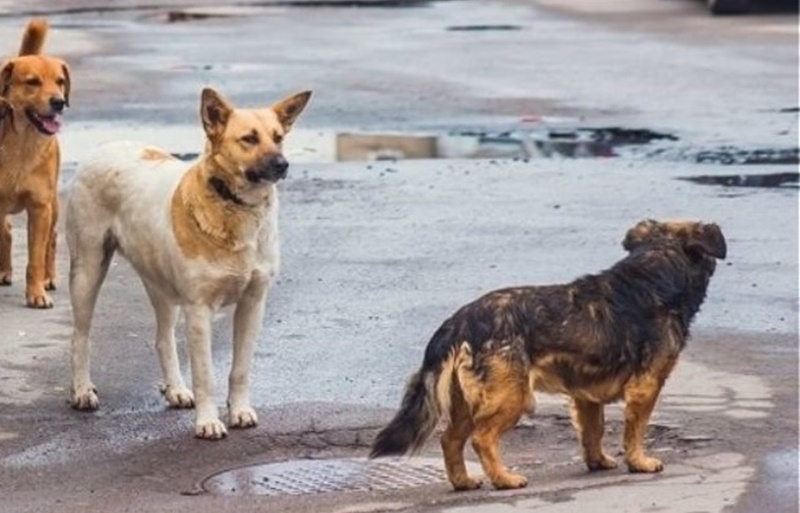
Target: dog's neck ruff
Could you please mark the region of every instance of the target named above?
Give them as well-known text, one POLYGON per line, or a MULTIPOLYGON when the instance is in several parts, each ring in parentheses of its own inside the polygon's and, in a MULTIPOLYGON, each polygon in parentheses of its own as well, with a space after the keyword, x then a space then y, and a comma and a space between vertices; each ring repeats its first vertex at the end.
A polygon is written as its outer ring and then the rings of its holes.
POLYGON ((213 176, 208 179, 209 185, 216 194, 222 199, 244 208, 254 208, 257 206, 249 204, 243 200, 232 191, 222 179, 213 176))

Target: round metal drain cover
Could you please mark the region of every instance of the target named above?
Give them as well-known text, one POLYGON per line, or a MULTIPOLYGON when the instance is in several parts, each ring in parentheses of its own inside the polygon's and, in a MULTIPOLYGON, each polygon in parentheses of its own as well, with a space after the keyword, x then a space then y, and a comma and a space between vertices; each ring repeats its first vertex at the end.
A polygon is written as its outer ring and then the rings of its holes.
MULTIPOLYGON (((442 459, 425 458, 365 460, 367 459, 297 460, 236 468, 213 475, 203 481, 202 487, 206 492, 216 495, 232 495, 236 496, 255 495, 267 496, 316 494, 331 492, 396 490, 446 482, 442 459)), ((481 467, 468 462, 469 471, 477 474, 481 467)))

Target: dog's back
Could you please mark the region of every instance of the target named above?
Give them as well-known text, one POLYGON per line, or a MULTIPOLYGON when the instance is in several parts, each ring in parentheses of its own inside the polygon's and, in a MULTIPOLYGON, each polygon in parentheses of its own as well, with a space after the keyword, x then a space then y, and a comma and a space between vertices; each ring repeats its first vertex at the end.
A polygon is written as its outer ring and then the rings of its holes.
MULTIPOLYGON (((119 141, 102 145, 79 167, 72 185, 68 204, 74 206, 71 216, 80 218, 98 215, 104 218, 115 216, 122 210, 132 211, 137 210, 141 211, 141 215, 147 215, 147 211, 160 202, 167 202, 188 165, 166 153, 138 142, 126 141, 119 141)), ((159 212, 159 217, 164 217, 163 212, 159 212)))
MULTIPOLYGON (((173 245, 170 210, 172 195, 187 168, 187 164, 165 153, 140 143, 123 141, 103 145, 80 167, 71 185, 66 207, 66 236, 72 259, 81 258, 81 251, 101 244, 109 253, 118 248, 135 267, 141 259, 160 252, 150 250, 154 246, 173 245)), ((159 266, 146 266, 151 269, 159 266)))

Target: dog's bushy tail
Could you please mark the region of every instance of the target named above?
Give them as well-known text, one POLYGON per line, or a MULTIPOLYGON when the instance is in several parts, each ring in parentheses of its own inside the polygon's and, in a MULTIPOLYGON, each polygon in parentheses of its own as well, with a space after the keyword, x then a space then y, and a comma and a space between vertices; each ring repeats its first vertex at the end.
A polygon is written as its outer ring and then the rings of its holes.
POLYGON ((418 450, 424 443, 433 431, 439 419, 439 409, 436 403, 436 377, 433 373, 420 371, 414 374, 411 378, 405 392, 400 409, 387 426, 379 432, 370 453, 370 458, 394 455, 401 455, 418 450))
POLYGON ((430 436, 442 415, 450 415, 451 386, 457 385, 454 381, 455 369, 459 364, 461 352, 469 349, 460 349, 455 346, 448 330, 443 326, 434 336, 429 345, 422 368, 410 378, 399 410, 387 426, 378 433, 370 453, 370 458, 394 455, 402 455, 417 452, 430 436))
POLYGON ((45 43, 49 26, 46 20, 42 19, 33 19, 28 24, 23 35, 22 41, 19 52, 19 56, 32 55, 36 55, 41 54, 45 43))

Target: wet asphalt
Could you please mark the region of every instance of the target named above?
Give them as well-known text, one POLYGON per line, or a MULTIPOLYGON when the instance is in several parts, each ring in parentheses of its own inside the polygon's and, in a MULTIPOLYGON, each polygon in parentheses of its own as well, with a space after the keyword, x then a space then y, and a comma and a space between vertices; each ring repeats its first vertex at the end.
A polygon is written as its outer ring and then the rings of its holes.
MULTIPOLYGON (((136 497, 144 510, 261 509, 258 501, 223 502, 208 496, 186 498, 206 476, 233 466, 302 457, 363 456, 372 434, 396 405, 408 374, 418 365, 428 337, 452 310, 483 292, 506 285, 561 282, 607 267, 623 255, 620 243, 626 229, 643 217, 687 217, 718 221, 728 238, 730 258, 718 268, 686 358, 731 376, 751 376, 771 392, 770 416, 741 421, 685 408, 667 418, 682 426, 707 425, 715 442, 687 454, 700 457, 722 450, 740 453, 753 474, 739 493, 717 494, 707 510, 797 511, 797 477, 797 351, 798 223, 796 186, 730 187, 708 178, 795 173, 797 162, 741 165, 696 162, 703 152, 797 151, 796 17, 785 14, 713 22, 699 6, 675 2, 654 13, 644 0, 590 22, 578 1, 541 9, 518 2, 444 2, 389 8, 260 6, 196 7, 204 2, 176 2, 177 7, 145 9, 120 1, 129 11, 53 14, 50 50, 65 55, 73 66, 75 92, 62 139, 65 164, 61 184, 66 195, 74 164, 103 140, 133 137, 147 139, 175 152, 197 151, 201 145, 196 115, 200 88, 212 84, 239 105, 261 105, 307 87, 316 92, 287 150, 293 164, 282 190, 281 224, 283 271, 271 295, 253 371, 253 398, 263 424, 215 445, 190 439, 191 413, 167 411, 155 388, 159 376, 152 340, 152 311, 136 277, 122 260, 111 268, 95 318, 93 371, 103 408, 94 415, 79 415, 66 407, 69 308, 64 279, 51 313, 21 309, 22 244, 15 248, 17 283, 0 291, 0 325, 7 343, 1 355, 7 378, 0 382, 0 486, 5 489, 7 511, 137 511, 136 497), (620 158, 437 160, 333 163, 318 140, 343 131, 447 133, 452 130, 503 133, 543 125, 562 128, 610 126, 657 130, 675 136, 620 158), (206 18, 170 23, 168 11, 214 14, 206 18), (652 16, 664 16, 664 26, 652 28, 652 16), (497 30, 470 30, 488 24, 497 30)), ((436 487, 412 496, 367 497, 273 503, 277 511, 338 511, 359 503, 364 510, 437 510, 439 501, 462 501, 436 487)), ((551 446, 567 452, 537 468, 544 482, 581 475, 580 467, 556 464, 575 455, 572 438, 555 429, 561 411, 551 404, 537 433, 551 446)), ((214 328, 219 405, 224 403, 231 323, 221 315, 214 328)), ((0 30, 11 52, 24 17, 0 18, 0 30)), ((502 495, 473 495, 477 502, 500 503, 502 495)), ((32 10, 62 8, 62 4, 25 4, 32 10)), ((526 455, 524 438, 510 444, 526 455)), ((65 277, 65 246, 62 242, 60 266, 65 277)), ((587 481, 570 489, 603 485, 587 481)))

